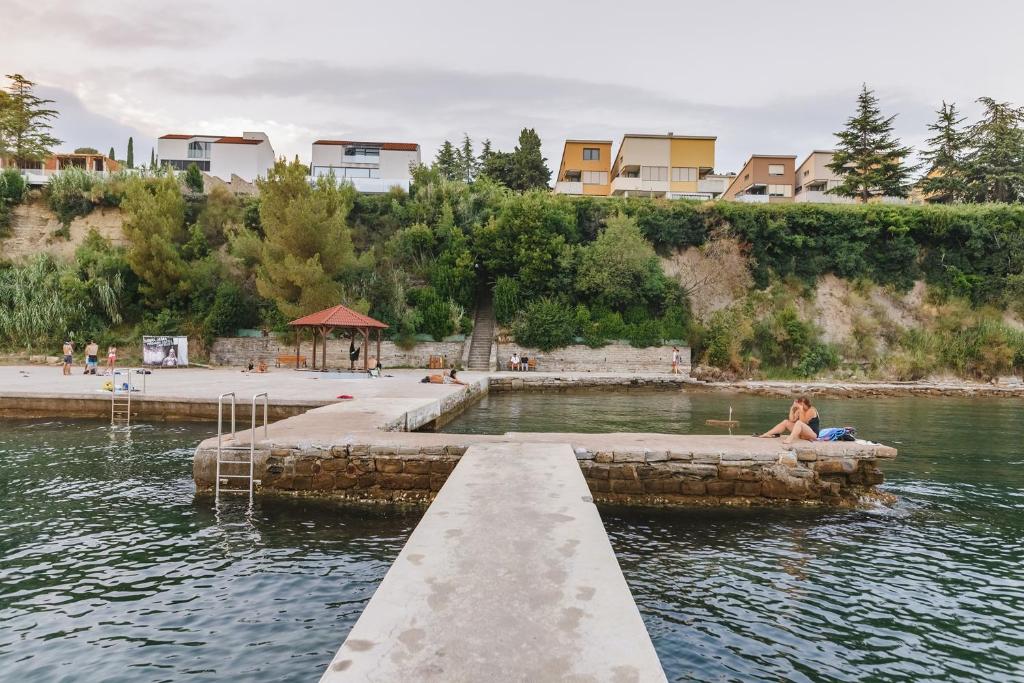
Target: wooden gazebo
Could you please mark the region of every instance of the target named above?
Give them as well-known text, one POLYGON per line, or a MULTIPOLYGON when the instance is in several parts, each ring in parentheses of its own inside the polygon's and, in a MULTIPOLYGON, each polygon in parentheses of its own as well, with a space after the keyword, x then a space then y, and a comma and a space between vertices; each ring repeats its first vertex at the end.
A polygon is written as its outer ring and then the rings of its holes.
MULTIPOLYGON (((322 337, 323 348, 321 369, 326 370, 327 338, 334 329, 348 329, 361 334, 363 338, 363 370, 369 370, 367 349, 370 342, 370 330, 376 330, 376 360, 380 363, 381 332, 387 325, 368 316, 359 313, 342 305, 338 305, 291 321, 289 325, 296 328, 309 328, 313 333, 312 368, 317 368, 317 333, 322 337)), ((299 365, 301 339, 297 329, 296 340, 296 369, 299 365)))

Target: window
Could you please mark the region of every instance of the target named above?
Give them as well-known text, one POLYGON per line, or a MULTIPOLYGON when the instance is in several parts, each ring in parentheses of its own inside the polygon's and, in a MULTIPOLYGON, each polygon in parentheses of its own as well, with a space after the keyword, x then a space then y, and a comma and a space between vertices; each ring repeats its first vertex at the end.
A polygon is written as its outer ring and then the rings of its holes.
POLYGON ((641 169, 641 179, 645 181, 667 181, 668 177, 668 167, 642 166, 641 169))
POLYGON ((209 159, 210 155, 211 143, 202 141, 191 141, 188 146, 188 159, 209 159))
POLYGON ((691 167, 672 167, 672 180, 678 182, 691 182, 697 180, 697 168, 691 167))
POLYGON ((771 176, 784 176, 784 165, 780 164, 768 164, 768 174, 771 176))
POLYGON ((792 185, 778 185, 768 184, 768 195, 776 197, 790 197, 792 193, 792 185))
POLYGON ((804 170, 803 175, 805 177, 809 176, 810 170, 809 172, 809 168, 808 170, 804 170))
POLYGON ((209 172, 210 170, 210 160, 166 160, 161 160, 161 166, 168 166, 177 171, 186 171, 190 165, 194 164, 200 169, 198 170, 209 172))
POLYGON ((582 180, 583 184, 591 184, 604 185, 608 183, 608 176, 607 172, 601 171, 582 171, 582 180))
POLYGON ((600 148, 583 148, 583 160, 600 160, 600 148))
POLYGON ((344 154, 346 156, 368 156, 379 157, 380 153, 380 148, 374 147, 346 146, 344 154))

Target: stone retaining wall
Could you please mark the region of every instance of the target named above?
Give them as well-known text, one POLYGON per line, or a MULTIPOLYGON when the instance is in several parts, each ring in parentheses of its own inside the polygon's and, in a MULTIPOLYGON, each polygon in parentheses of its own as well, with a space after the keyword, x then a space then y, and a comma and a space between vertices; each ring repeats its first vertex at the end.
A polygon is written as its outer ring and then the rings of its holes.
MULTIPOLYGON (((278 355, 295 355, 294 339, 281 341, 272 336, 264 337, 222 337, 215 340, 210 351, 210 360, 213 365, 244 366, 252 359, 263 359, 273 368, 278 355)), ((381 361, 385 368, 414 367, 426 368, 431 355, 445 355, 449 366, 461 361, 464 342, 422 342, 407 350, 400 348, 393 342, 381 341, 381 361)), ((327 345, 328 368, 349 368, 349 339, 329 339, 327 345)), ((376 356, 376 343, 372 340, 362 351, 356 367, 361 369, 363 355, 376 356)), ((312 344, 307 340, 302 344, 301 353, 307 358, 307 363, 312 364, 312 344)), ((317 347, 317 363, 319 367, 322 346, 317 347)))
MULTIPOLYGON (((600 348, 593 348, 583 345, 574 345, 546 352, 513 344, 497 344, 497 361, 499 370, 506 370, 508 361, 513 352, 538 359, 537 371, 554 372, 622 372, 645 373, 668 373, 671 369, 672 346, 636 348, 627 344, 614 343, 600 348)), ((681 358, 680 367, 685 376, 690 373, 690 347, 680 347, 681 358)))
POLYGON ((566 392, 580 390, 586 391, 603 390, 620 391, 634 389, 654 389, 677 390, 683 386, 693 384, 685 375, 627 376, 590 376, 531 373, 520 372, 500 375, 492 375, 489 379, 490 391, 495 392, 527 391, 548 392, 566 392))
MULTIPOLYGON (((844 443, 833 455, 823 456, 811 449, 797 449, 782 455, 734 455, 633 449, 604 451, 575 448, 582 473, 595 501, 638 506, 694 506, 759 505, 789 502, 835 505, 855 505, 883 479, 874 450, 844 443)), ((256 472, 263 492, 322 495, 354 501, 406 502, 427 503, 434 497, 475 437, 452 435, 454 443, 425 445, 380 444, 344 444, 326 448, 302 446, 257 450, 256 472)), ((194 475, 198 490, 213 488, 215 452, 197 452, 194 475)))
MULTIPOLYGON (((0 417, 21 418, 59 417, 111 419, 111 398, 109 392, 94 396, 39 395, 27 396, 0 396, 0 417)), ((140 395, 132 397, 132 421, 140 420, 145 422, 182 420, 186 421, 217 420, 217 401, 193 399, 172 400, 148 398, 140 395)), ((327 403, 312 401, 291 401, 289 405, 269 404, 268 409, 268 421, 275 421, 299 415, 327 403)), ((236 405, 236 421, 239 431, 248 428, 251 419, 249 402, 241 401, 236 405)), ((257 420, 262 424, 262 406, 257 406, 257 420)), ((229 410, 225 407, 225 420, 229 420, 229 410)))

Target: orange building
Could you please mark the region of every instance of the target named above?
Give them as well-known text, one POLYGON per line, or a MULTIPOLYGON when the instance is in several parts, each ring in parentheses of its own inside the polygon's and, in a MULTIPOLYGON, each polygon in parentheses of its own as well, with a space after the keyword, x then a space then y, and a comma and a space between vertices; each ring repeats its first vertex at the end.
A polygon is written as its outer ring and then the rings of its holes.
POLYGON ((610 192, 611 140, 566 140, 556 181, 555 192, 561 194, 607 196, 610 192))

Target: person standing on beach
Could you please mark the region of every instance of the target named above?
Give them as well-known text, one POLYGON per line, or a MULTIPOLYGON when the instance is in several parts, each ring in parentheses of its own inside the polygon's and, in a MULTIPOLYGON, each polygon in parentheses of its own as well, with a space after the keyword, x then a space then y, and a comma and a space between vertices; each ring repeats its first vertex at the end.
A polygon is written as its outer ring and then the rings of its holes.
POLYGON ((73 354, 74 346, 72 341, 68 340, 63 343, 63 375, 67 376, 71 374, 71 370, 73 361, 73 354))
POLYGON ((112 375, 114 374, 116 362, 117 352, 117 347, 113 345, 108 347, 107 362, 107 369, 106 374, 113 376, 112 375))
POLYGON ((680 374, 679 367, 679 360, 680 352, 678 347, 673 346, 672 354, 671 359, 671 374, 675 375, 680 374))
POLYGON ((91 339, 85 348, 86 361, 84 374, 90 374, 95 375, 98 361, 98 344, 91 339))

